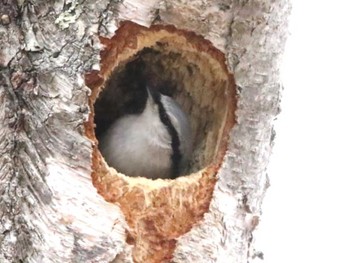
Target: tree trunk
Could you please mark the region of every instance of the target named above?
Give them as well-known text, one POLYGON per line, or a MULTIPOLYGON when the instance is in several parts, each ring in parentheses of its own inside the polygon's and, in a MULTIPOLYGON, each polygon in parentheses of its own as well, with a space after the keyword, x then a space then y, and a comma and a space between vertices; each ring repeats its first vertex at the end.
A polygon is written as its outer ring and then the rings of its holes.
POLYGON ((149 1, 131 0, 111 1, 39 0, 27 1, 2 0, 0 10, 0 262, 247 262, 256 256, 253 246, 253 231, 259 221, 261 205, 268 183, 266 170, 274 138, 273 121, 279 110, 280 93, 279 66, 287 34, 287 20, 290 10, 289 1, 226 0, 218 1, 149 1), (117 89, 110 93, 109 83, 125 74, 124 67, 140 58, 148 64, 147 72, 155 82, 171 83, 173 95, 189 114, 196 132, 196 148, 188 174, 173 180, 153 180, 123 176, 106 164, 98 149, 98 132, 94 122, 111 118, 110 106, 124 97, 117 89), (108 97, 120 94, 114 100, 108 101, 108 97), (104 95, 105 106, 98 106, 104 95))

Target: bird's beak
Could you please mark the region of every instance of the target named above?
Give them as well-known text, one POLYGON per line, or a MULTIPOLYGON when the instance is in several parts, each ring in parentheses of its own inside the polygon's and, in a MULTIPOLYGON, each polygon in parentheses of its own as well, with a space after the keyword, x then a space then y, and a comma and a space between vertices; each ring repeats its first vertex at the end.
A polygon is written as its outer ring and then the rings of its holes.
POLYGON ((147 86, 146 87, 146 88, 148 96, 151 100, 151 101, 155 102, 157 100, 156 97, 160 95, 159 94, 154 88, 147 86))

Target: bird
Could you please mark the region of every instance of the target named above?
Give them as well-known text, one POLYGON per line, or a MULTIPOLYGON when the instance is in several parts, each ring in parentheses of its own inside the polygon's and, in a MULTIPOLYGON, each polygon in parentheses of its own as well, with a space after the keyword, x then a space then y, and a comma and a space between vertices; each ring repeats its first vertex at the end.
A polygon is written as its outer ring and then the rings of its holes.
POLYGON ((134 113, 127 114, 115 120, 99 140, 99 149, 108 165, 114 168, 119 172, 131 177, 145 177, 151 179, 173 179, 181 175, 186 167, 191 156, 193 145, 193 141, 191 127, 189 119, 187 115, 181 108, 179 104, 171 97, 163 94, 153 88, 146 86, 146 96, 143 111, 134 113))

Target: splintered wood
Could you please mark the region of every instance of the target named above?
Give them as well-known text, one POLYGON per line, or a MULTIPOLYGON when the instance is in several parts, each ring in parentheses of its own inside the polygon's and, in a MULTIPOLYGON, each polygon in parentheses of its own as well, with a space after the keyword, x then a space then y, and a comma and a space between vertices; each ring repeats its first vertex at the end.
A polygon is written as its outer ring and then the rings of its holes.
MULTIPOLYGON (((210 42, 191 32, 179 30, 172 26, 155 25, 148 28, 129 22, 124 22, 111 39, 100 38, 104 48, 101 54, 101 70, 89 73, 86 77, 86 84, 93 90, 90 99, 91 115, 86 127, 87 136, 95 142, 93 156, 93 181, 100 194, 108 201, 118 204, 123 212, 129 227, 126 241, 133 246, 133 258, 135 262, 166 262, 170 260, 176 245, 176 239, 191 229, 193 225, 200 221, 208 210, 216 180, 216 175, 220 167, 227 148, 228 133, 234 124, 235 98, 233 77, 227 70, 224 55, 212 46, 210 42), (108 85, 108 81, 121 75, 126 64, 132 63, 141 58, 146 65, 145 69, 150 82, 166 84, 169 88, 168 93, 172 95, 190 117, 194 138, 194 151, 187 174, 174 180, 152 180, 144 178, 132 178, 122 174, 109 166, 99 152, 94 120, 98 118, 106 120, 110 116, 119 115, 107 106, 97 106, 96 100, 100 95, 103 100, 103 92, 108 90, 109 98, 114 97, 113 102, 121 101, 124 94, 118 93, 118 85, 108 85)), ((109 105, 107 100, 100 105, 109 105)))

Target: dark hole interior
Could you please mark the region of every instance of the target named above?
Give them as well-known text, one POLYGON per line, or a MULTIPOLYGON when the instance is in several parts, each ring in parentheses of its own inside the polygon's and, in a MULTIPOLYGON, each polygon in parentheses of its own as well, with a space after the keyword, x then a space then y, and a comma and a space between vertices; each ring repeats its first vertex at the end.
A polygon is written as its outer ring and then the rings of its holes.
MULTIPOLYGON (((146 91, 143 87, 145 82, 145 84, 157 90, 161 93, 172 97, 176 91, 177 82, 166 77, 165 70, 159 59, 161 52, 149 48, 145 48, 134 57, 128 61, 123 63, 113 72, 105 87, 97 99, 95 106, 95 122, 96 126, 95 131, 98 139, 109 127, 116 119, 126 114, 136 114, 141 112, 144 107, 146 95, 146 91), (154 59, 152 65, 149 65, 149 60, 153 57, 154 59)), ((168 55, 170 58, 180 56, 177 54, 173 53, 168 55)))
POLYGON ((126 114, 138 113, 142 111, 147 98, 144 83, 163 94, 173 97, 189 117, 191 123, 193 139, 193 153, 188 168, 184 172, 188 173, 196 172, 210 164, 216 156, 222 130, 222 126, 225 121, 227 100, 225 94, 228 82, 219 68, 210 64, 207 57, 198 53, 190 51, 182 52, 173 48, 166 42, 157 42, 154 46, 145 48, 140 51, 135 55, 126 60, 120 62, 102 89, 94 105, 95 115, 95 134, 98 140, 102 135, 116 119, 126 114))

